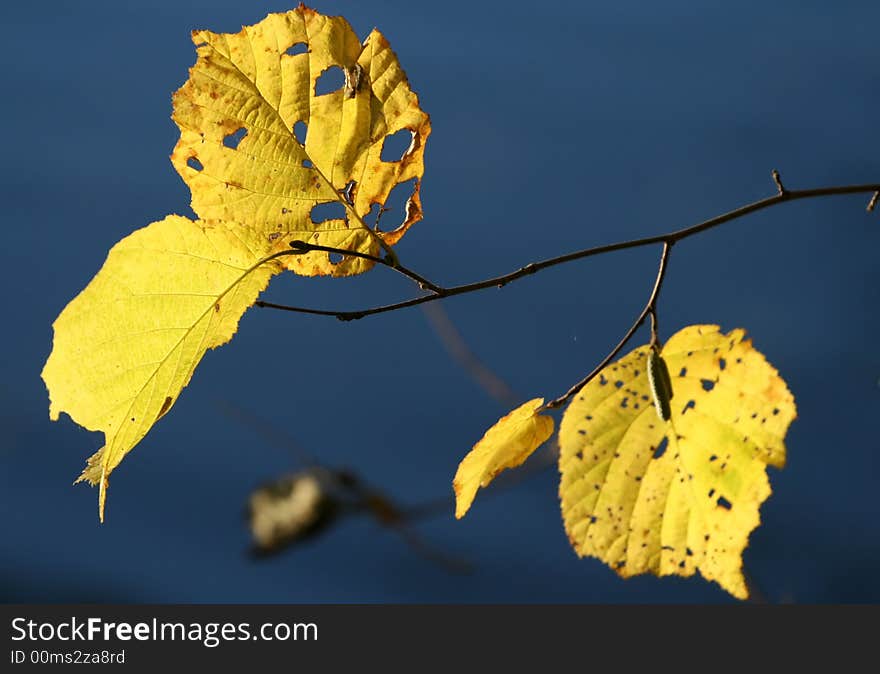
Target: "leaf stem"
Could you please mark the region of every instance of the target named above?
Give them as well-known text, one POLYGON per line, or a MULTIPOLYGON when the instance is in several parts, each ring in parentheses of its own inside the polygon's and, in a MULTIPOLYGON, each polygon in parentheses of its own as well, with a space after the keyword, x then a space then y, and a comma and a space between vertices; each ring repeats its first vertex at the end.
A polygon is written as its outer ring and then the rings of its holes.
MULTIPOLYGON (((634 335, 646 319, 649 314, 655 315, 657 301, 666 273, 670 253, 673 244, 668 241, 664 242, 657 274, 654 285, 647 303, 632 325, 620 341, 592 371, 562 395, 555 399, 544 404, 537 412, 558 408, 565 404, 604 369, 619 353, 634 335)), ((655 323, 651 330, 655 330, 655 323)))

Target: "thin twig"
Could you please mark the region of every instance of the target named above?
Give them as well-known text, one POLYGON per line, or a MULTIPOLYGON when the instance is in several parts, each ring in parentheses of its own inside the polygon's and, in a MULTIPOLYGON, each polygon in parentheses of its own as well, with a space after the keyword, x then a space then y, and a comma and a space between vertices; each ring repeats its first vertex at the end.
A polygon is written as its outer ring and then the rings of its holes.
MULTIPOLYGON (((688 227, 663 234, 589 248, 529 264, 513 272, 473 283, 447 288, 427 286, 431 294, 391 304, 355 311, 320 310, 261 301, 255 302, 256 306, 293 312, 332 316, 344 321, 355 320, 368 316, 406 308, 448 297, 469 293, 493 287, 502 287, 509 283, 547 268, 596 255, 660 243, 674 243, 718 226, 764 209, 790 201, 839 195, 871 193, 880 192, 880 184, 864 184, 826 187, 801 190, 786 190, 773 196, 754 202, 688 227)), ((351 253, 345 250, 329 249, 329 252, 351 253)), ((383 262, 388 266, 400 270, 392 264, 383 262)))
POLYGON ((780 174, 778 170, 773 169, 771 173, 772 178, 777 188, 778 195, 782 196, 787 192, 782 182, 780 174))
POLYGON ((656 278, 651 294, 646 305, 619 343, 612 350, 589 374, 573 386, 561 396, 543 405, 538 411, 558 408, 563 405, 575 395, 613 360, 634 335, 650 313, 654 312, 665 275, 672 243, 665 241, 663 248, 656 278))
POLYGON ((876 191, 872 196, 868 204, 867 208, 867 212, 872 212, 880 199, 880 191, 876 191))
POLYGON ((659 324, 658 313, 654 307, 649 312, 651 320, 651 339, 650 343, 652 347, 656 347, 659 351, 660 346, 659 333, 659 324))
POLYGON ((389 260, 388 256, 384 258, 361 252, 309 243, 301 240, 293 240, 289 244, 296 254, 302 254, 303 252, 320 251, 369 260, 388 267, 400 273, 416 283, 420 288, 436 293, 442 293, 443 289, 411 270, 403 266, 396 260, 389 260))

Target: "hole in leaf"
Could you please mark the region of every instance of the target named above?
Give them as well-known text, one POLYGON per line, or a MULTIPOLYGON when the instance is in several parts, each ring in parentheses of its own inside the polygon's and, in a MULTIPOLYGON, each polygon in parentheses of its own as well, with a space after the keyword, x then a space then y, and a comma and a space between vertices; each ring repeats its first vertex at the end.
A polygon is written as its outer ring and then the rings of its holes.
POLYGON ((322 72, 316 81, 315 86, 315 95, 318 96, 326 95, 341 89, 345 81, 343 70, 338 66, 331 66, 322 72))
POLYGON ((653 458, 656 459, 662 457, 666 450, 668 445, 668 438, 664 437, 655 450, 654 449, 653 458))
POLYGON ((307 126, 305 122, 300 120, 295 123, 292 130, 295 137, 300 144, 300 145, 305 146, 307 130, 307 126))
POLYGON ((303 160, 302 165, 305 168, 313 168, 313 164, 311 160, 307 159, 303 160))
POLYGON ((310 218, 315 225, 329 220, 337 219, 346 220, 346 213, 344 205, 338 202, 326 202, 317 204, 310 210, 310 218))
POLYGON ((364 217, 364 222, 369 223, 367 224, 375 223, 377 218, 382 208, 380 204, 374 202, 370 204, 370 209, 364 217))
POLYGON ((344 258, 343 254, 333 252, 328 254, 330 262, 335 265, 341 263, 344 258))
POLYGON ((287 49, 285 53, 288 55, 293 56, 305 53, 309 50, 305 42, 297 42, 287 49))
POLYGON ((732 507, 732 504, 728 500, 721 495, 717 500, 717 505, 729 511, 732 507))
POLYGON ((248 132, 244 126, 234 132, 225 136, 223 140, 224 146, 231 149, 236 149, 247 134, 248 132))
POLYGON ((202 171, 204 167, 197 157, 190 157, 187 161, 187 166, 197 171, 202 171))
POLYGON ((713 390, 715 385, 714 381, 707 379, 701 379, 701 384, 704 391, 709 392, 713 390))
POLYGON ((695 400, 691 400, 686 403, 686 404, 682 410, 681 415, 685 414, 687 410, 696 408, 695 407, 695 400))
POLYGON ((388 162, 393 162, 400 161, 412 142, 413 138, 413 132, 408 129, 403 129, 385 137, 380 155, 381 161, 388 162))
POLYGON ((685 377, 687 373, 687 369, 686 367, 682 367, 679 373, 679 377, 685 377))
POLYGON ((726 360, 723 358, 719 358, 719 366, 721 370, 724 370, 726 367, 726 360))
POLYGON ((399 183, 392 189, 383 206, 379 207, 372 225, 381 231, 392 231, 401 225, 406 220, 406 203, 412 195, 415 188, 415 178, 399 183), (380 226, 383 221, 386 226, 380 226))

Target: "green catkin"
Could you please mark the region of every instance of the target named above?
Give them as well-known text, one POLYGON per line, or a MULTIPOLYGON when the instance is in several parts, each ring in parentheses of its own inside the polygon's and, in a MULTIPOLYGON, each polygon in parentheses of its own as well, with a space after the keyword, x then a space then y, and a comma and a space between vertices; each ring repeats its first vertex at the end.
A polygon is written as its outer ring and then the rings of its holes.
POLYGON ((659 418, 664 421, 668 421, 671 416, 671 401, 673 394, 668 368, 658 349, 652 347, 648 355, 647 372, 649 384, 655 407, 659 418))

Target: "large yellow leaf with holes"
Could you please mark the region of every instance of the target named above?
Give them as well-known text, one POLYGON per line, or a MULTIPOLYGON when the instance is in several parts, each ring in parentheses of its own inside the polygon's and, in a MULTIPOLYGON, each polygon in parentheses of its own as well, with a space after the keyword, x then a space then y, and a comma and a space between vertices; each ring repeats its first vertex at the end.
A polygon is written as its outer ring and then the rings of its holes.
MULTIPOLYGON (((291 238, 376 255, 398 241, 409 227, 422 218, 419 190, 425 144, 430 131, 430 124, 385 38, 374 29, 362 44, 344 18, 323 16, 302 5, 295 10, 269 17, 232 35, 202 31, 192 33, 199 55, 188 80, 174 96, 174 118, 182 134, 170 158, 192 193, 192 208, 202 219, 235 221, 261 234, 269 252, 287 246, 291 238), (378 213, 396 184, 415 179, 404 214, 392 214, 395 224, 380 232, 370 212, 378 213), (382 162, 384 139, 401 131, 412 140, 400 158, 382 162), (343 85, 333 92, 317 95, 318 79, 335 71, 343 85), (321 221, 315 206, 334 203, 342 217, 321 221), (299 122, 306 126, 304 144, 294 131, 299 122)), ((332 274, 340 277, 366 271, 373 262, 351 256, 334 265, 324 251, 285 260, 289 268, 304 275, 332 274)))
POLYGON ((672 383, 671 418, 664 422, 655 410, 646 370, 649 346, 638 348, 609 367, 582 389, 566 410, 560 428, 560 493, 563 519, 570 542, 579 555, 598 557, 624 577, 645 573, 690 576, 697 571, 738 598, 748 597, 741 558, 750 534, 759 523, 759 506, 771 493, 765 466, 783 467, 785 460, 784 436, 796 413, 794 401, 783 380, 738 328, 724 335, 716 325, 686 327, 668 340, 662 350, 672 383))
POLYGON ((456 518, 462 518, 468 511, 479 488, 488 486, 497 474, 503 470, 519 466, 553 434, 554 424, 552 417, 538 413, 545 400, 539 398, 528 401, 503 417, 490 428, 460 463, 453 484, 456 500, 456 518))
POLYGON ((67 305, 54 323, 54 345, 41 375, 50 391, 50 417, 56 420, 63 411, 84 428, 104 432, 105 446, 90 458, 81 479, 100 485, 99 507, 102 520, 108 476, 130 450, 173 405, 206 351, 226 343, 234 334, 241 316, 266 286, 271 276, 283 268, 278 260, 263 261, 263 242, 257 233, 228 224, 195 222, 183 217, 169 216, 129 235, 112 248, 101 270, 83 291, 67 305))
POLYGON ((100 485, 99 503, 102 520, 108 475, 174 403, 206 351, 231 339, 239 319, 275 273, 287 268, 304 275, 352 275, 369 269, 373 261, 347 256, 334 265, 327 252, 294 253, 289 244, 294 240, 370 254, 394 255, 391 247, 421 215, 419 193, 424 147, 431 126, 385 38, 375 29, 362 45, 344 18, 323 16, 302 5, 294 11, 272 15, 236 34, 192 33, 199 57, 183 87, 174 96, 174 119, 182 132, 171 160, 192 191, 192 205, 201 221, 171 216, 132 234, 114 247, 101 271, 56 319, 53 349, 42 373, 50 394, 50 417, 56 420, 62 411, 87 429, 104 431, 106 445, 90 459, 81 479, 100 485), (380 212, 394 186, 412 179, 414 187, 397 225, 385 231, 366 219, 371 209, 380 212), (398 159, 382 161, 384 140, 397 132, 409 136, 409 146, 398 159), (344 85, 335 92, 316 95, 317 79, 334 67, 344 73, 344 85), (336 204, 345 217, 316 223, 311 220, 314 206, 336 204), (293 129, 301 121, 308 129, 302 145, 293 129))

